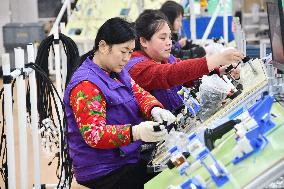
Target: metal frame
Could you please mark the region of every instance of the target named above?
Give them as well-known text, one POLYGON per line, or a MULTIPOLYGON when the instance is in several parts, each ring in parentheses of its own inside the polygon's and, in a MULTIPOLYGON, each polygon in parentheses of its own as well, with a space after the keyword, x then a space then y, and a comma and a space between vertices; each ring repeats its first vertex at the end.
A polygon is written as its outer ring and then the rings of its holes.
POLYGON ((271 168, 267 170, 257 177, 256 178, 256 179, 251 182, 246 186, 243 188, 248 189, 263 188, 265 187, 276 179, 280 177, 284 174, 284 159, 283 157, 280 161, 271 168))
POLYGON ((201 44, 205 44, 205 40, 208 38, 209 34, 212 29, 213 25, 214 24, 220 10, 223 5, 224 10, 223 21, 223 32, 224 38, 226 45, 228 42, 228 17, 226 7, 227 0, 219 0, 218 4, 209 22, 201 40, 201 44))

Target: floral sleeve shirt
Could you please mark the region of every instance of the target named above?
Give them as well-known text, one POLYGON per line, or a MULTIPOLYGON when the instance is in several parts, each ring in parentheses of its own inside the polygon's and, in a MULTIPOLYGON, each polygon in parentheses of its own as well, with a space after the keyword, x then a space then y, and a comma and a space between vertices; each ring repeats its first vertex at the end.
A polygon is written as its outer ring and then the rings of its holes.
MULTIPOLYGON (((70 104, 74 113, 76 120, 78 126, 83 137, 87 144, 94 148, 107 149, 118 148, 116 147, 128 145, 131 141, 130 136, 130 129, 131 125, 128 124, 124 125, 106 125, 106 100, 103 94, 99 88, 94 84, 88 81, 82 81, 72 89, 70 99, 70 104)), ((132 80, 131 82, 135 97, 139 105, 140 110, 147 120, 151 118, 151 109, 155 106, 163 107, 161 103, 154 97, 144 90, 137 84, 132 80)))

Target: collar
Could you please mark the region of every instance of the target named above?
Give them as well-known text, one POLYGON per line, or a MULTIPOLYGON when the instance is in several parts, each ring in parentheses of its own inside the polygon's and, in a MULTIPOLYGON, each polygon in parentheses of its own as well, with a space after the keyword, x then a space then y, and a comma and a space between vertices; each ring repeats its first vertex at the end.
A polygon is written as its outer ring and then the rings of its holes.
POLYGON ((122 74, 124 74, 124 68, 121 73, 113 73, 115 72, 109 73, 101 68, 96 64, 88 57, 84 62, 88 68, 92 70, 94 74, 95 74, 105 81, 107 85, 108 85, 110 89, 114 89, 118 88, 122 86, 125 86, 121 77, 122 74))
MULTIPOLYGON (((145 52, 141 50, 136 50, 138 51, 134 51, 131 56, 131 58, 139 57, 143 56, 146 57, 147 60, 150 60, 156 62, 156 61, 149 57, 145 52)), ((166 60, 161 61, 161 64, 165 64, 169 63, 169 59, 174 55, 170 55, 170 58, 166 60)))

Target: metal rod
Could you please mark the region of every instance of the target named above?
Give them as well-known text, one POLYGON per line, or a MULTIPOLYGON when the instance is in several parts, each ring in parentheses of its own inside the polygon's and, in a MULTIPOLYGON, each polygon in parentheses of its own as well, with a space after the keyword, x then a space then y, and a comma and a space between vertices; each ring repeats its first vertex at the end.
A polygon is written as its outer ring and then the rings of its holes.
POLYGON ((64 15, 64 13, 68 6, 69 6, 71 5, 67 5, 71 3, 70 0, 65 0, 63 4, 57 17, 56 18, 56 19, 51 30, 50 31, 49 35, 52 35, 53 33, 58 31, 58 26, 61 20, 63 15, 64 15))
MULTIPOLYGON (((11 189, 16 189, 16 182, 15 159, 14 138, 14 134, 13 119, 12 114, 13 116, 12 103, 12 92, 11 83, 5 83, 5 79, 4 82, 4 107, 5 115, 4 115, 6 122, 6 132, 7 138, 6 136, 7 144, 7 161, 9 169, 8 174, 8 188, 11 189)), ((2 55, 2 60, 3 78, 8 77, 10 74, 10 65, 9 54, 7 53, 2 55)))
POLYGON ((220 12, 221 2, 223 0, 220 0, 211 18, 203 35, 201 42, 201 44, 205 44, 205 41, 208 37, 210 32, 211 32, 213 25, 214 24, 217 17, 219 10, 220 12))
MULTIPOLYGON (((62 95, 61 80, 61 67, 60 54, 60 50, 59 43, 55 43, 54 46, 54 50, 55 64, 56 80, 56 90, 57 90, 60 97, 61 99, 62 95)), ((59 36, 58 29, 59 28, 55 27, 56 28, 56 32, 54 34, 54 40, 57 41, 59 40, 59 36)))
POLYGON ((194 0, 190 0, 190 28, 191 36, 191 40, 196 40, 197 36, 196 38, 196 17, 194 7, 194 0))
MULTIPOLYGON (((26 94, 24 77, 25 76, 21 75, 16 79, 17 93, 17 98, 18 120, 19 139, 20 163, 20 185, 22 189, 27 189, 28 187, 28 179, 27 175, 28 169, 28 153, 27 155, 28 150, 27 137, 27 123, 26 104, 26 100, 25 96, 23 99, 23 94, 26 94)), ((21 48, 16 48, 14 49, 15 55, 15 67, 18 69, 23 69, 24 67, 24 61, 25 59, 24 54, 24 50, 21 48)))
POLYGON ((223 33, 226 46, 228 43, 228 20, 227 9, 227 5, 226 7, 227 3, 227 0, 221 0, 223 5, 223 9, 224 7, 223 12, 223 33))
MULTIPOLYGON (((61 88, 64 89, 65 89, 66 78, 67 74, 67 57, 65 53, 64 48, 61 48, 60 50, 61 54, 61 58, 62 72, 61 70, 62 74, 62 81, 61 88)), ((65 29, 65 23, 62 23, 61 21, 60 25, 60 29, 61 33, 63 33, 65 29)))
MULTIPOLYGON (((63 112, 60 100, 61 97, 62 99, 63 94, 62 87, 61 78, 62 80, 61 74, 61 70, 60 53, 59 42, 58 44, 54 44, 55 58, 55 62, 56 80, 56 89, 59 95, 59 98, 56 97, 56 103, 58 107, 59 114, 58 116, 58 120, 62 122, 61 123, 57 122, 58 127, 60 127, 60 125, 63 125, 63 112)), ((57 40, 55 39, 59 39, 58 29, 55 30, 58 31, 54 33, 54 38, 56 42, 57 40)), ((60 136, 59 140, 60 152, 61 152, 64 150, 60 148, 63 146, 61 144, 61 133, 58 135, 60 136)), ((65 178, 65 172, 63 168, 62 176, 62 180, 66 179, 65 178)), ((61 157, 61 161, 60 163, 61 167, 63 165, 63 161, 61 157)), ((58 130, 59 132, 59 129, 58 130)))
MULTIPOLYGON (((40 175, 41 177, 40 170, 41 170, 40 165, 40 152, 39 148, 40 148, 39 144, 38 127, 38 120, 37 101, 37 89, 36 84, 35 71, 32 71, 29 76, 30 90, 30 94, 31 114, 31 119, 32 135, 33 155, 34 176, 34 187, 35 189, 39 189, 41 188, 40 181, 40 175)), ((27 47, 28 58, 28 62, 34 62, 35 60, 34 49, 33 44, 28 44, 27 47)))

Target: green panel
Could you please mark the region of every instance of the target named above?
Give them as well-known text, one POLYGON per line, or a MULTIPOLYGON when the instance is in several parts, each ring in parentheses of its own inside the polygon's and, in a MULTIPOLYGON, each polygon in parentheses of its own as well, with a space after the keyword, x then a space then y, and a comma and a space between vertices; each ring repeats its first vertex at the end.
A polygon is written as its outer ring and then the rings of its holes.
MULTIPOLYGON (((284 161, 284 137, 284 108, 277 103, 273 105, 272 109, 272 113, 278 117, 273 118, 273 122, 278 125, 271 131, 267 133, 267 137, 269 141, 268 145, 261 151, 254 154, 245 160, 236 165, 232 165, 231 161, 235 156, 233 149, 235 145, 234 133, 232 131, 228 133, 219 141, 219 145, 212 152, 218 160, 224 164, 229 172, 231 181, 222 186, 221 188, 242 188, 259 176, 264 173, 279 162, 284 161)), ((145 184, 145 189, 162 189, 166 188, 170 185, 178 185, 188 178, 180 176, 176 169, 171 170, 167 169, 145 184)), ((215 184, 209 179, 209 175, 205 172, 204 168, 199 168, 195 171, 191 172, 190 177, 195 175, 199 175, 208 182, 207 188, 217 188, 215 184)))
MULTIPOLYGON (((208 1, 208 12, 211 14, 213 14, 218 4, 218 2, 221 0, 212 0, 208 1)), ((226 6, 227 14, 230 15, 232 14, 232 1, 230 0, 226 0, 226 6)), ((223 8, 221 8, 221 12, 220 10, 219 15, 223 13, 223 8)))
MULTIPOLYGON (((94 39, 96 35, 98 28, 108 19, 114 17, 120 16, 121 10, 124 9, 130 9, 127 18, 130 21, 135 21, 138 16, 138 8, 135 0, 102 0, 93 1, 95 0, 78 0, 76 7, 77 7, 76 11, 73 11, 69 21, 68 22, 64 33, 66 34, 74 40, 78 41, 81 40, 85 40, 94 39), (79 35, 72 32, 79 27, 83 30, 79 35)), ((145 9, 159 9, 165 0, 144 0, 144 5, 145 9)))
MULTIPOLYGON (((130 9, 127 18, 130 21, 135 21, 138 16, 138 9, 137 4, 135 0, 117 0, 119 1, 113 0, 78 0, 76 7, 77 7, 75 11, 73 11, 71 16, 66 26, 64 33, 76 41, 94 39, 96 35, 98 28, 108 19, 113 17, 120 16, 121 9, 130 9), (74 34, 74 31, 79 28, 82 30, 80 34, 74 34)), ((144 8, 147 9, 151 8, 152 9, 159 9, 166 0, 144 0, 144 8)), ((211 16, 214 12, 219 0, 209 0, 208 3, 208 11, 211 16)), ((228 15, 230 15, 232 11, 232 0, 227 0, 227 5, 226 3, 228 15)), ((219 15, 224 11, 220 10, 219 15)), ((179 2, 179 0, 174 1, 179 2)))

